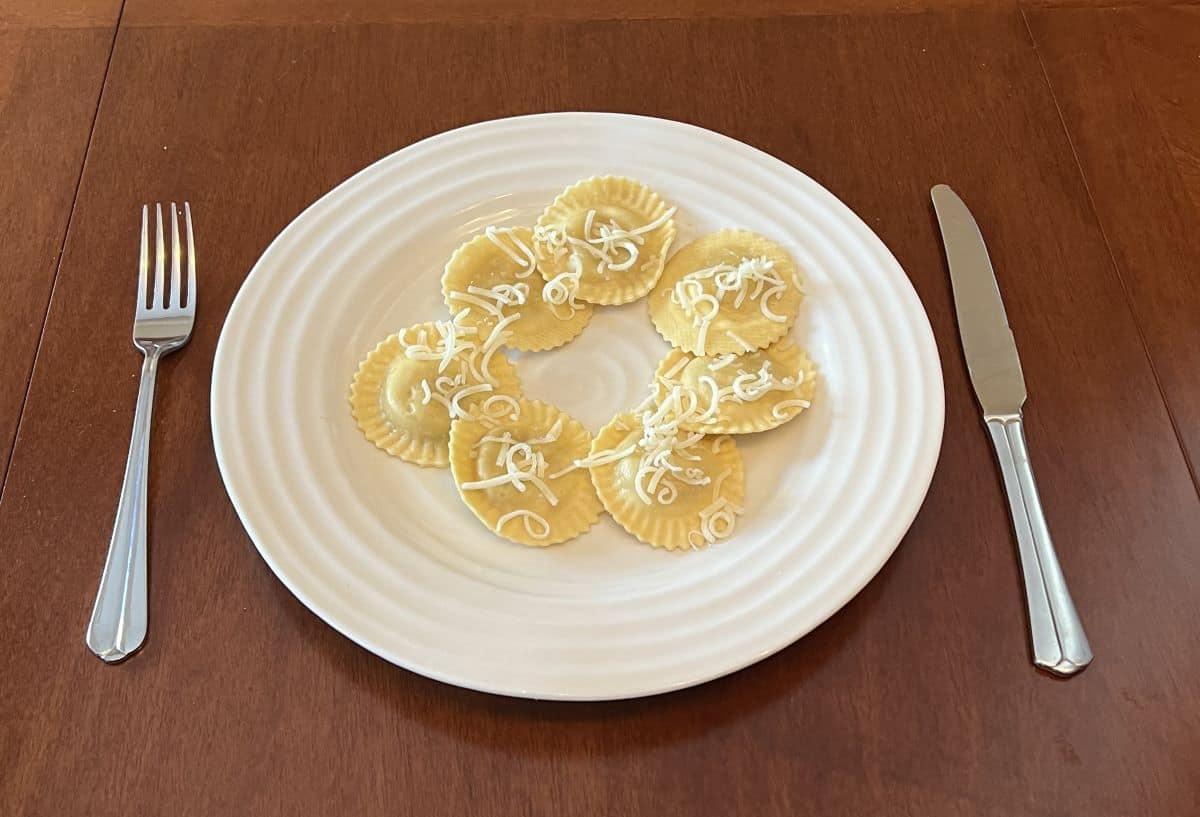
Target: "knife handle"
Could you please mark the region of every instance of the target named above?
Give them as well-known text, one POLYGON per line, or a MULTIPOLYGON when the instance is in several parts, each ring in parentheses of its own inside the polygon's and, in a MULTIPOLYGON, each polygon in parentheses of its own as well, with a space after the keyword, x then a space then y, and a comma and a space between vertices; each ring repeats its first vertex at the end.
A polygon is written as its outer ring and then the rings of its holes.
POLYGON ((985 417, 994 444, 1008 497, 1026 591, 1034 664, 1055 675, 1069 676, 1079 672, 1091 662, 1093 654, 1069 593, 1042 509, 1029 459, 1020 414, 985 417))

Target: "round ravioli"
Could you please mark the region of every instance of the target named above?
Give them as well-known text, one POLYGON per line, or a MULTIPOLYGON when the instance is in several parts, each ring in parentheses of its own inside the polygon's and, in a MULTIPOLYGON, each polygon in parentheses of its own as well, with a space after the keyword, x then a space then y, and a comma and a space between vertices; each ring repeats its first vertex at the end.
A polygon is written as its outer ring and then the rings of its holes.
POLYGON ((597 494, 605 508, 621 526, 643 543, 670 550, 703 548, 723 540, 732 535, 737 517, 743 512, 744 480, 742 459, 731 437, 690 433, 676 427, 674 419, 664 424, 663 407, 656 412, 620 414, 598 432, 588 462, 597 494))
POLYGON ((658 405, 678 385, 696 395, 697 416, 681 424, 685 430, 724 434, 738 434, 764 431, 780 426, 810 406, 816 386, 816 369, 811 360, 787 337, 764 349, 744 355, 727 354, 714 357, 698 357, 678 349, 671 350, 660 363, 655 375, 653 392, 658 405))
POLYGON ((458 248, 447 263, 442 280, 443 297, 452 314, 467 309, 463 324, 477 329, 482 338, 487 338, 499 325, 506 334, 504 344, 523 351, 541 351, 561 346, 576 337, 588 323, 594 307, 577 299, 577 279, 566 278, 552 284, 537 273, 531 228, 489 228, 483 234, 475 237, 458 248))
POLYGON ((658 194, 636 181, 627 178, 606 176, 581 181, 563 191, 540 217, 534 230, 534 247, 539 269, 549 284, 576 281, 578 298, 586 302, 611 305, 627 303, 643 296, 652 289, 662 273, 667 254, 677 232, 672 216, 676 212, 658 194))
POLYGON ((493 347, 483 348, 476 341, 476 329, 463 326, 458 316, 453 320, 417 324, 383 340, 360 364, 348 392, 352 414, 367 438, 386 453, 423 466, 445 467, 447 463, 451 417, 464 415, 480 400, 492 394, 518 394, 520 385, 513 365, 493 347))
POLYGON ((511 541, 530 546, 548 546, 579 536, 595 523, 603 511, 586 469, 575 464, 589 454, 592 437, 583 425, 552 405, 532 400, 508 400, 488 397, 472 417, 454 419, 450 434, 450 467, 459 492, 469 509, 491 530, 511 541))
POLYGON ((679 250, 670 260, 649 300, 651 318, 658 332, 674 346, 700 356, 749 353, 772 344, 786 334, 795 321, 803 295, 799 275, 792 259, 779 245, 755 233, 737 230, 726 230, 700 238, 679 250))

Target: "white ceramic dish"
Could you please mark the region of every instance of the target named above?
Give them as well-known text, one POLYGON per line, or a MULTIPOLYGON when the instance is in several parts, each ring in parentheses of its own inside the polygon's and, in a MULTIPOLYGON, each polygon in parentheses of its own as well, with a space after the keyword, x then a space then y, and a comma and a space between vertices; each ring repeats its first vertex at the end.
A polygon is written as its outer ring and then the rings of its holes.
MULTIPOLYGON (((491 121, 448 132, 405 148, 358 173, 307 209, 269 247, 246 280, 227 318, 213 367, 212 418, 215 447, 229 495, 263 558, 292 592, 328 624, 390 662, 436 679, 484 691, 537 698, 604 699, 640 696, 686 687, 736 670, 784 648, 833 614, 871 579, 894 550, 924 499, 939 451, 944 409, 941 369, 927 316, 899 264, 869 228, 829 192, 790 166, 728 137, 676 122, 615 114, 563 113, 491 121), (669 553, 640 545, 607 517, 583 538, 548 549, 523 548, 494 537, 461 504, 447 470, 422 469, 390 458, 366 442, 350 417, 345 393, 356 365, 378 340, 405 325, 444 316, 438 280, 451 250, 488 224, 530 224, 558 191, 581 177, 607 173, 638 177, 678 206, 679 244, 723 226, 756 230, 787 246, 804 270, 808 297, 793 335, 818 364, 822 377, 813 409, 778 430, 739 440, 747 469, 746 510, 731 541, 705 552, 669 553)), ((639 403, 666 344, 653 332, 645 301, 600 309, 579 340, 552 352, 513 356, 527 394, 556 403, 595 430, 615 412, 639 403)))

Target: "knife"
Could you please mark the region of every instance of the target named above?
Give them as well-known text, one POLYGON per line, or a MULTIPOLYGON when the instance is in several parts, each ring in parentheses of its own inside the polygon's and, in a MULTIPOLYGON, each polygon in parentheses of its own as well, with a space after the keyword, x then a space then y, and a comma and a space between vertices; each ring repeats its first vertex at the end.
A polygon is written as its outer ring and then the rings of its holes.
POLYGON ((1027 394, 1018 354, 983 237, 970 211, 950 187, 941 183, 930 190, 945 247, 961 340, 970 376, 987 427, 994 445, 1009 502, 1025 587, 1034 665, 1055 675, 1070 676, 1084 669, 1094 657, 1067 587, 1044 516, 1030 463, 1022 425, 1022 410, 1027 394))

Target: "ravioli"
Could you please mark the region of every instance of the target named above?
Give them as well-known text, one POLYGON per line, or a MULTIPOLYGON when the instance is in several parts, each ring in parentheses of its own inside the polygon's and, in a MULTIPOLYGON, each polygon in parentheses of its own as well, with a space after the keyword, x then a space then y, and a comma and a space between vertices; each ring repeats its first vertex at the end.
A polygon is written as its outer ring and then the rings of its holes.
POLYGON ((455 418, 450 433, 450 467, 462 500, 483 524, 505 539, 528 546, 545 546, 560 543, 580 535, 599 519, 602 509, 586 469, 578 467, 575 462, 589 455, 591 436, 583 425, 552 405, 533 400, 492 398, 470 417, 455 418))
POLYGON ((494 346, 479 346, 475 328, 463 326, 460 313, 454 320, 419 323, 381 341, 359 366, 349 390, 350 411, 366 437, 379 448, 396 457, 423 466, 446 467, 451 417, 466 415, 474 404, 490 394, 518 394, 519 382, 514 367, 494 346))
POLYGON ((588 323, 594 307, 577 299, 576 280, 568 278, 554 283, 545 281, 537 272, 532 229, 524 227, 489 229, 461 245, 447 263, 442 280, 443 297, 451 313, 467 309, 463 324, 477 329, 481 337, 486 338, 498 328, 506 333, 504 345, 524 351, 541 351, 561 346, 576 337, 588 323))
POLYGON ((697 395, 698 417, 680 424, 685 430, 725 434, 739 434, 765 431, 780 426, 810 407, 816 387, 816 369, 811 360, 787 337, 764 349, 741 356, 731 354, 701 358, 674 348, 659 364, 652 389, 658 403, 677 385, 697 395))
POLYGON ((662 274, 667 255, 677 233, 673 217, 677 209, 669 206, 658 194, 636 181, 624 177, 604 176, 583 180, 563 191, 543 213, 534 229, 534 247, 539 269, 549 284, 576 282, 578 298, 589 303, 612 305, 631 302, 647 294, 662 274))
POLYGON ((744 478, 742 459, 732 438, 687 432, 680 427, 681 420, 695 411, 695 403, 678 386, 657 410, 619 414, 597 434, 586 464, 590 467, 593 484, 605 509, 626 531, 644 543, 667 550, 699 549, 719 543, 733 534, 737 516, 743 512, 744 478))
POLYGON ((673 346, 700 356, 749 353, 767 346, 785 336, 796 319, 803 296, 798 270, 789 255, 779 245, 755 233, 737 230, 725 230, 698 239, 679 250, 669 261, 649 300, 651 318, 658 332, 673 346))

